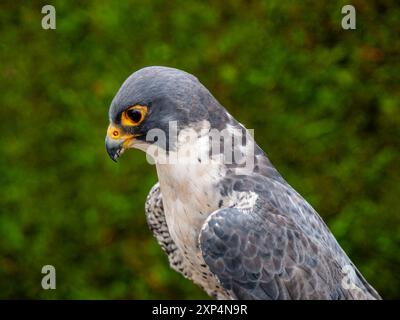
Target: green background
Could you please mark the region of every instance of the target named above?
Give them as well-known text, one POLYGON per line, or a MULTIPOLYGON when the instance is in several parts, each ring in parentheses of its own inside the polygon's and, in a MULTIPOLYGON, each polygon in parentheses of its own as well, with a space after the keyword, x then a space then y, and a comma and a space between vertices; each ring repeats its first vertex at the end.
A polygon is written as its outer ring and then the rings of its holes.
POLYGON ((126 152, 117 165, 107 157, 104 144, 110 102, 121 84, 134 71, 147 65, 162 65, 180 68, 196 75, 237 119, 249 128, 254 128, 256 140, 290 184, 310 202, 327 222, 340 243, 371 284, 386 298, 400 298, 400 163, 399 159, 400 123, 400 9, 398 1, 351 0, 357 11, 357 30, 341 29, 341 7, 350 1, 269 1, 150 1, 51 1, 57 11, 57 30, 41 29, 41 7, 49 2, 3 1, 0 5, 0 131, 0 298, 78 298, 89 299, 206 298, 205 294, 193 284, 169 268, 167 259, 148 230, 143 210, 146 194, 157 179, 154 166, 147 164, 144 154, 139 151, 126 152), (41 267, 47 264, 55 265, 57 272, 57 289, 46 291, 41 288, 41 267))

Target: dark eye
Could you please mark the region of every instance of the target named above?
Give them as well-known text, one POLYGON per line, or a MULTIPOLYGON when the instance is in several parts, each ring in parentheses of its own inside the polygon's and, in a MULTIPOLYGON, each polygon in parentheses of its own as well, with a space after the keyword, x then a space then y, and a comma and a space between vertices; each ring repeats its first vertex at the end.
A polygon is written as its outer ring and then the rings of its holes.
POLYGON ((138 126, 144 119, 147 113, 147 106, 136 105, 132 106, 123 112, 121 118, 121 124, 124 126, 138 126))
POLYGON ((134 123, 137 123, 141 121, 142 119, 142 112, 138 110, 134 109, 129 109, 131 110, 127 110, 126 113, 127 117, 134 123))

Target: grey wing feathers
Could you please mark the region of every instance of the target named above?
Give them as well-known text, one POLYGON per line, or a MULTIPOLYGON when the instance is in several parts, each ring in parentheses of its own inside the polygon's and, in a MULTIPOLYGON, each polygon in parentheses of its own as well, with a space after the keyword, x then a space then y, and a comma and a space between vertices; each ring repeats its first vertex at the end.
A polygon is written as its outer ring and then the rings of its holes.
POLYGON ((235 208, 221 209, 212 214, 203 228, 200 238, 200 246, 206 263, 225 289, 233 293, 237 299, 356 299, 358 294, 361 299, 374 299, 357 277, 356 282, 359 290, 346 290, 341 286, 343 277, 342 266, 346 261, 347 257, 336 257, 336 253, 325 247, 324 243, 310 237, 302 231, 293 220, 276 212, 276 208, 269 208, 264 205, 262 209, 256 207, 253 213, 244 213, 240 210, 235 208))

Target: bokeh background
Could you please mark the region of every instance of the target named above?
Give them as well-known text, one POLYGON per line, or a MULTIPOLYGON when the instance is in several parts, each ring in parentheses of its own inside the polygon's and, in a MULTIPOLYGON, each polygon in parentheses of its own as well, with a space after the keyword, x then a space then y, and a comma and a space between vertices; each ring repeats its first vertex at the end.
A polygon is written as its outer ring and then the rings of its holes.
POLYGON ((0 10, 0 298, 87 299, 208 298, 201 290, 168 267, 167 259, 148 230, 143 210, 146 194, 157 179, 154 167, 146 162, 145 155, 138 151, 126 152, 117 165, 109 160, 104 147, 108 107, 119 86, 133 71, 148 65, 162 65, 180 68, 196 75, 234 116, 249 128, 254 128, 256 140, 290 184, 310 202, 327 222, 340 243, 371 284, 387 299, 400 298, 400 109, 400 6, 397 0, 307 1, 228 1, 50 1, 57 11, 57 30, 41 29, 41 9, 48 1, 1 1, 0 10), (351 2, 357 9, 357 30, 344 31, 341 27, 341 7, 351 2), (55 265, 57 272, 57 289, 46 291, 41 288, 41 267, 47 264, 55 265))

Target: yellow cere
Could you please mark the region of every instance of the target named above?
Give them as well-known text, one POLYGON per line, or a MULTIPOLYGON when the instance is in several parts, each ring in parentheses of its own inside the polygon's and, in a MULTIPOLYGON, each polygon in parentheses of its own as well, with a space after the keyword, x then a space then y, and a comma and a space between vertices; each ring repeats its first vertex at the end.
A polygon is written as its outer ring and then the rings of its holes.
POLYGON ((121 133, 120 129, 116 128, 115 126, 110 124, 107 131, 107 136, 113 139, 120 139, 121 137, 121 133))

